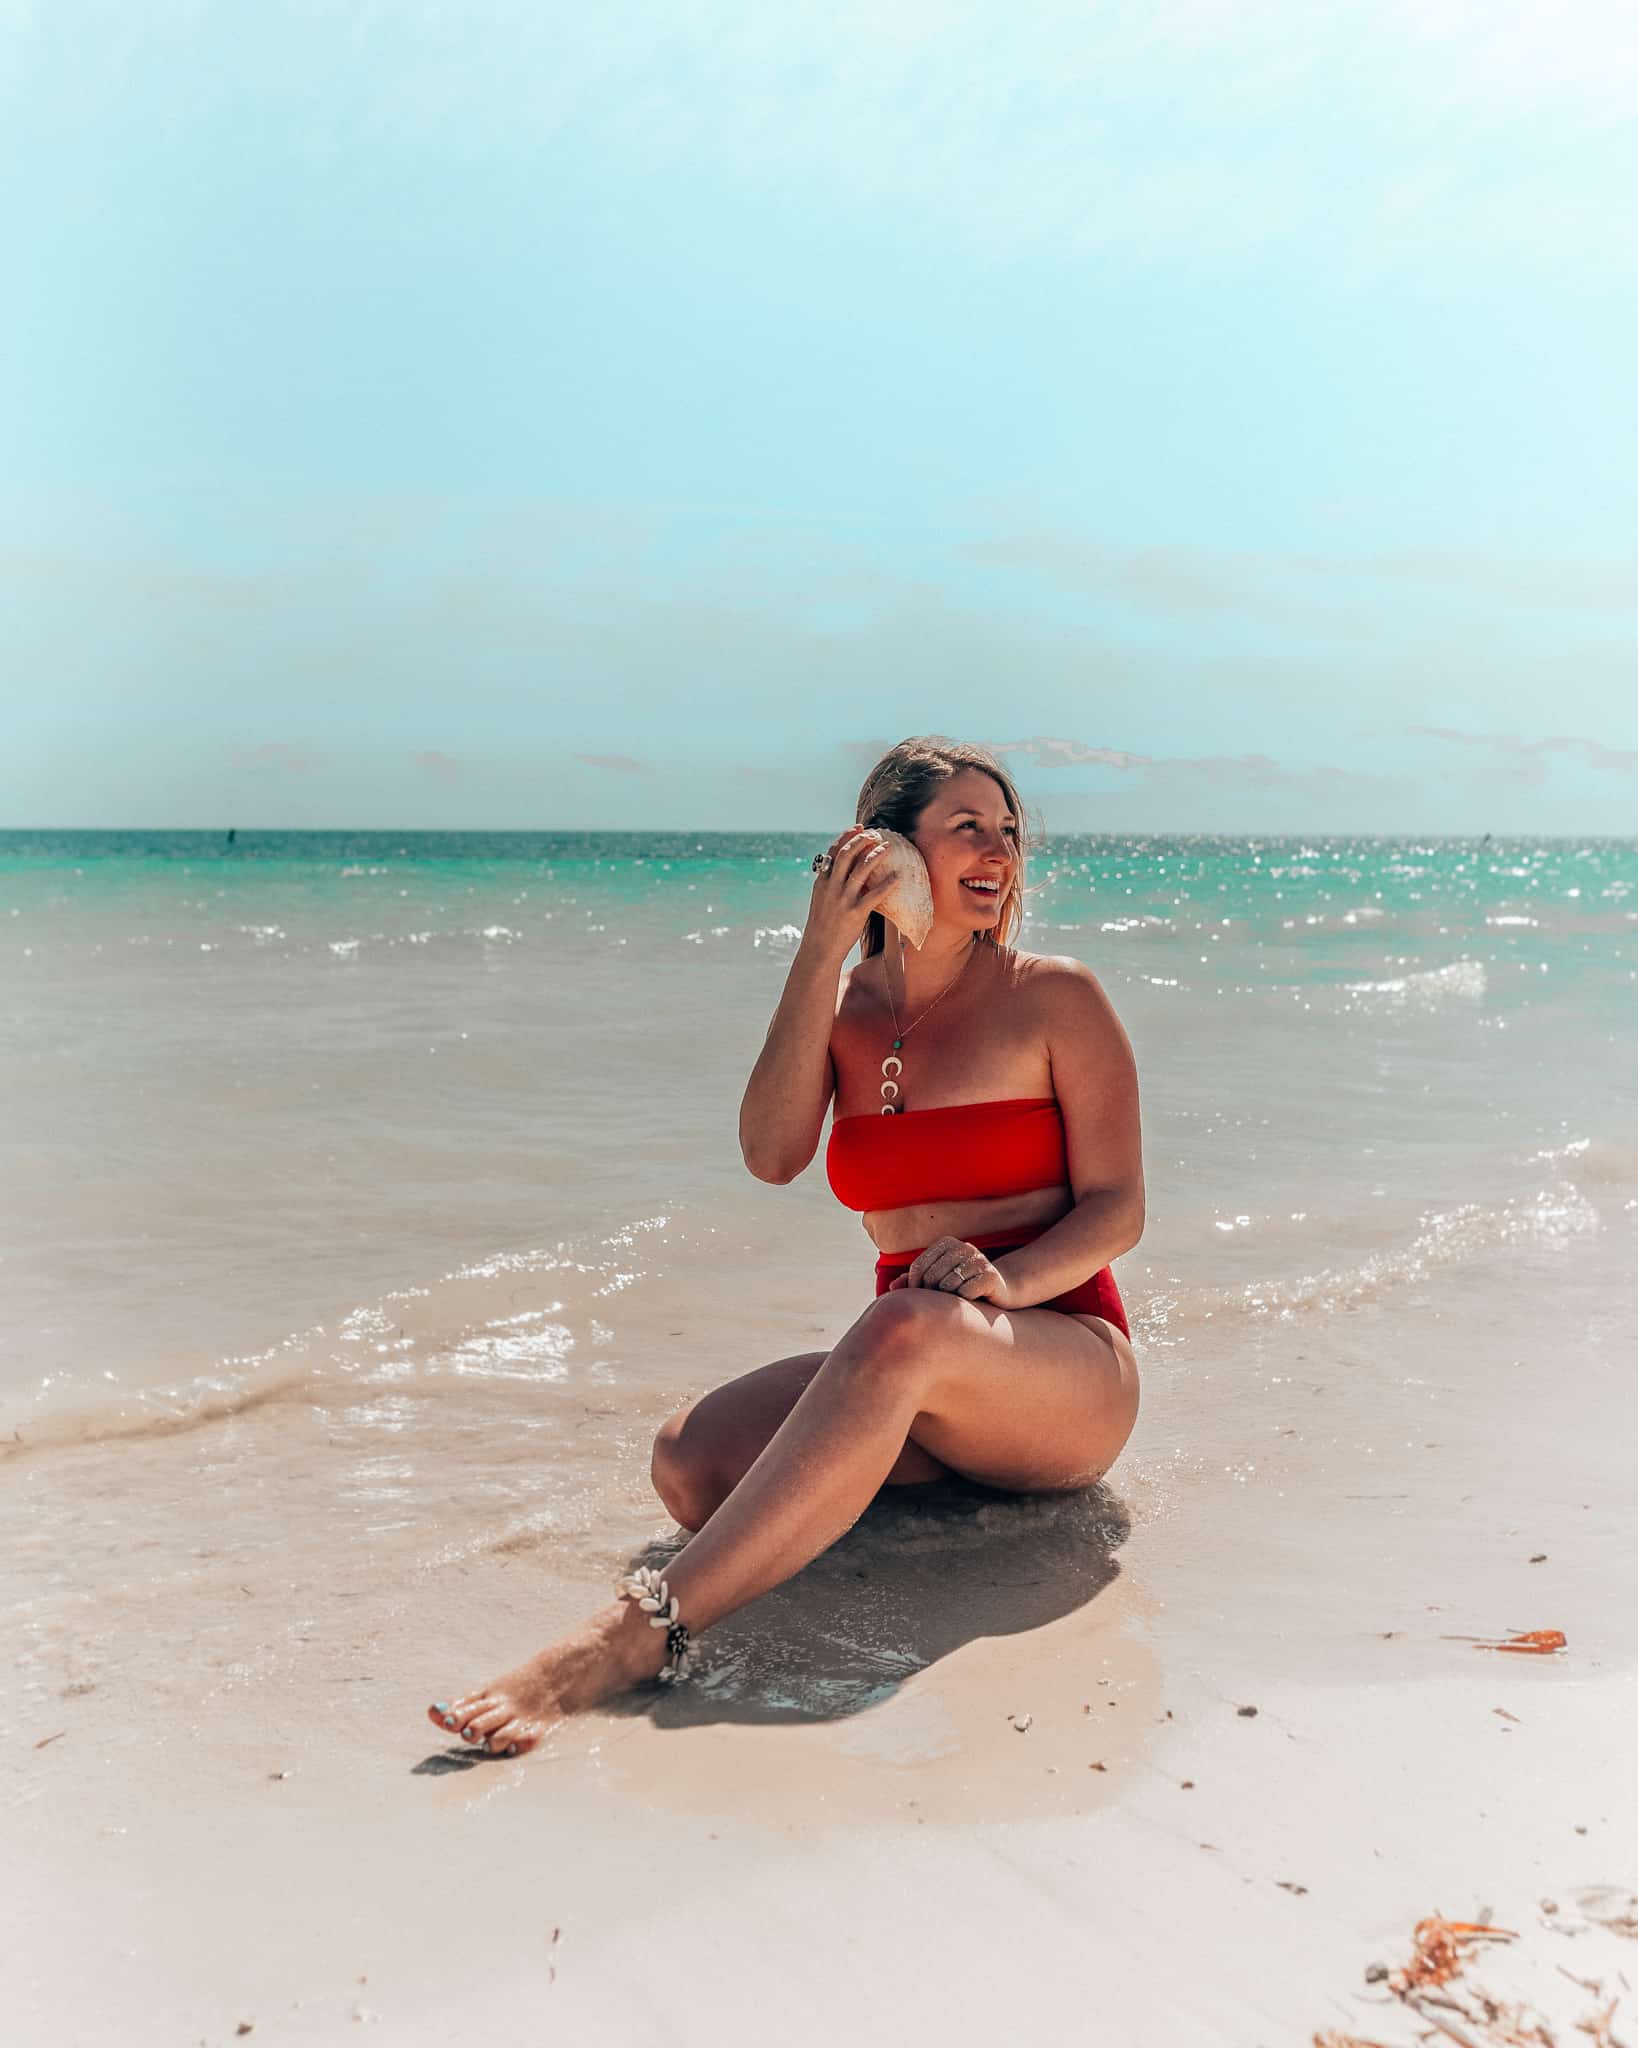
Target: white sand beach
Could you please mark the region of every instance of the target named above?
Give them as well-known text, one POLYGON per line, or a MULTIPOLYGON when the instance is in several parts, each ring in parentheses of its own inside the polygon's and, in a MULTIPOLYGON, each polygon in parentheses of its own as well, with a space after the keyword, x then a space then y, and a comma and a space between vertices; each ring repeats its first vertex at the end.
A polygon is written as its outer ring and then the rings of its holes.
MULTIPOLYGON (((1576 1898, 1638 1879, 1630 1437, 1616 1433, 1636 1331, 1612 1262, 1578 1276, 1594 1317, 1565 1312, 1546 1347, 1457 1286, 1407 1349, 1387 1304, 1361 1310, 1335 1360, 1290 1374, 1289 1332, 1249 1324, 1187 1385, 1157 1377, 1137 1436, 1106 1485, 1067 1499, 1006 1500, 955 1487, 884 1501, 806 1573, 709 1633, 702 1677, 569 1723, 534 1757, 484 1761, 428 1735, 427 1696, 501 1668, 595 1607, 623 1563, 594 1514, 578 1532, 439 1546, 390 1575, 364 1555, 305 1556, 294 1584, 276 1556, 212 1550, 226 1523, 209 1476, 223 1430, 294 1433, 322 1466, 325 1431, 312 1408, 275 1401, 227 1422, 121 1445, 126 1498, 99 1495, 91 1543, 162 1495, 197 1502, 198 1565, 159 1593, 138 1572, 7 1748, 11 2043, 381 2039, 412 2044, 540 2035, 592 2043, 1073 2039, 1280 2048, 1329 2030, 1394 2047, 1426 2038, 1425 2023, 1364 1973, 1409 1959, 1413 1924, 1431 1912, 1511 1930, 1468 1974, 1530 1998, 1568 2048, 1600 2001, 1559 1967, 1624 1999, 1610 2040, 1632 2037, 1634 1941, 1580 1912, 1576 1898), (1548 1627, 1567 1637, 1551 1656, 1488 1652, 1468 1639, 1548 1627)), ((87 1481, 103 1445, 13 1459, 12 1487, 87 1481)), ((610 1483, 632 1528, 678 1540, 647 1506, 635 1445, 610 1483)))

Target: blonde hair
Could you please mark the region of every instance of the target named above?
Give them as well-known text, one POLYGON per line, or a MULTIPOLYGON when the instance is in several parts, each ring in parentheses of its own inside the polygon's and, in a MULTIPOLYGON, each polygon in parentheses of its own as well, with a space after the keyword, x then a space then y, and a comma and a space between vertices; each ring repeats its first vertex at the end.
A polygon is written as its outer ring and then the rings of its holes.
MULTIPOLYGON (((912 838, 920 817, 940 788, 961 771, 975 767, 996 780, 1017 823, 1017 858, 1014 873, 993 925, 980 937, 991 945, 1010 945, 1023 926, 1025 889, 1023 879, 1030 844, 1029 825, 1014 783, 996 756, 980 744, 957 742, 936 734, 906 738, 887 752, 869 772, 859 792, 855 820, 861 826, 892 830, 912 838)), ((868 959, 886 948, 886 921, 881 911, 870 912, 860 942, 861 958, 868 959)))

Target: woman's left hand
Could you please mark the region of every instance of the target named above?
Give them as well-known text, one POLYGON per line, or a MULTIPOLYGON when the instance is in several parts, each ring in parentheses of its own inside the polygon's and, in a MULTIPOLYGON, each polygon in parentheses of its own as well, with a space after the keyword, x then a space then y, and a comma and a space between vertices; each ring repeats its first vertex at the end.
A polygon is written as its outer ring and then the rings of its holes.
POLYGON ((1009 1306, 1008 1284, 997 1268, 974 1244, 947 1235, 922 1250, 904 1274, 890 1282, 888 1291, 918 1286, 956 1293, 969 1300, 987 1300, 998 1309, 1009 1306))

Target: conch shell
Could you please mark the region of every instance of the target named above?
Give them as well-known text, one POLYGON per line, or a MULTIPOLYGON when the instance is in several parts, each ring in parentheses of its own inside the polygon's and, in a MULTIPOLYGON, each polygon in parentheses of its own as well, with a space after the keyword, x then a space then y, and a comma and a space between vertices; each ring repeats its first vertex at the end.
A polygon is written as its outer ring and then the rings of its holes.
POLYGON ((933 907, 929 874, 920 852, 909 838, 895 831, 881 828, 880 835, 886 849, 883 856, 894 878, 894 885, 885 898, 873 906, 892 922, 916 951, 921 949, 932 927, 933 907))

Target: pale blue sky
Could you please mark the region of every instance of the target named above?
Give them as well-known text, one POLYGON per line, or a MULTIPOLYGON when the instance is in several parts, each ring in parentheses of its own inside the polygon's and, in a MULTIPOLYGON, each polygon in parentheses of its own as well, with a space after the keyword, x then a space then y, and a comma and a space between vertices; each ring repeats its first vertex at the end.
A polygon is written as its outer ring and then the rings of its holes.
POLYGON ((9 312, 0 326, 0 825, 840 827, 870 760, 906 733, 941 730, 1001 748, 1049 829, 1638 831, 1638 285, 1629 239, 1638 204, 1638 42, 1626 4, 1257 4, 668 4, 609 11, 548 4, 0 4, 0 164, 9 312))

